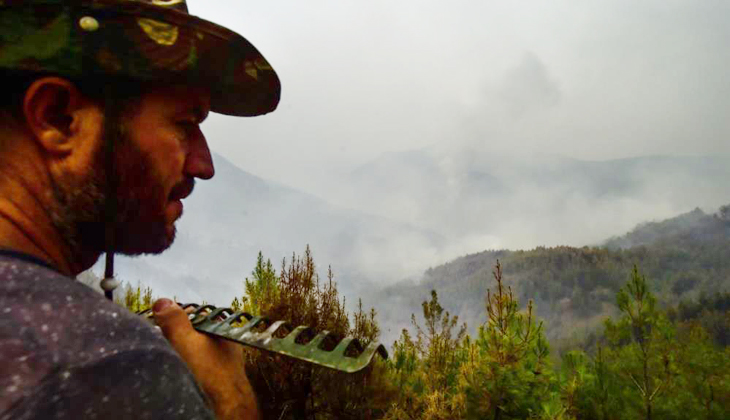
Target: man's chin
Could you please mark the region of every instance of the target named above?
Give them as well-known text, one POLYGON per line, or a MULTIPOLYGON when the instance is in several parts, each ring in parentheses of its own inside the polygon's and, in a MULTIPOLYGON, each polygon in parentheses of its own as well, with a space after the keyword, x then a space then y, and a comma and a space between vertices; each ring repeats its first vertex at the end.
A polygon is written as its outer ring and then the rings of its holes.
MULTIPOLYGON (((146 254, 160 254, 172 245, 176 236, 176 228, 174 222, 168 223, 162 220, 145 222, 123 223, 118 224, 115 229, 114 252, 130 256, 146 254)), ((93 250, 102 253, 106 251, 105 231, 104 224, 99 222, 78 225, 78 243, 82 249, 93 250)))
POLYGON ((115 252, 130 256, 148 254, 160 254, 171 246, 174 241, 176 234, 176 229, 173 223, 172 225, 158 226, 144 231, 132 232, 128 231, 119 232, 115 247, 115 252))

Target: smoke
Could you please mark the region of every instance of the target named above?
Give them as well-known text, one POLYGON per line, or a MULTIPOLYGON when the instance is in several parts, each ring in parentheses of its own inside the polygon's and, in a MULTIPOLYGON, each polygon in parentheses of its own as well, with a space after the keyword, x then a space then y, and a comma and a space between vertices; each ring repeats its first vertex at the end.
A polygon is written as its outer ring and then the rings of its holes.
POLYGON ((205 127, 213 149, 254 174, 328 198, 329 181, 386 153, 423 149, 446 143, 454 152, 465 144, 505 153, 554 154, 587 160, 602 160, 647 155, 711 155, 730 152, 730 142, 726 141, 730 126, 730 79, 725 76, 730 54, 723 41, 730 37, 730 4, 721 1, 695 2, 646 1, 582 2, 555 1, 542 5, 526 5, 518 2, 407 0, 396 2, 338 3, 318 1, 251 4, 244 9, 238 2, 222 0, 206 7, 204 16, 241 31, 261 49, 280 74, 284 86, 280 109, 269 116, 244 121, 216 116, 205 127))
POLYGON ((279 110, 270 115, 245 120, 212 115, 203 127, 212 149, 234 164, 207 182, 201 182, 187 204, 178 242, 167 255, 143 260, 168 291, 184 290, 204 297, 237 294, 260 249, 275 263, 310 244, 321 269, 331 264, 341 283, 351 285, 390 282, 419 275, 422 270, 466 253, 495 248, 529 248, 542 245, 589 245, 630 230, 637 223, 669 217, 700 207, 710 212, 729 201, 730 155, 730 79, 726 75, 730 54, 725 45, 730 36, 730 2, 613 1, 554 2, 528 5, 519 2, 418 0, 354 2, 297 1, 244 3, 231 0, 219 0, 198 10, 202 16, 240 31, 262 51, 282 78, 283 94, 279 110))

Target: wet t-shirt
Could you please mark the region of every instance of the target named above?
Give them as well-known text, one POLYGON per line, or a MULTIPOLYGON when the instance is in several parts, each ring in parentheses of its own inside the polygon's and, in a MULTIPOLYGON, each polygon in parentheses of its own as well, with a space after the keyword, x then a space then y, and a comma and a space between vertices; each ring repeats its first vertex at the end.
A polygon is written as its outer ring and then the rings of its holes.
POLYGON ((193 377, 182 361, 160 333, 142 319, 108 300, 88 287, 55 271, 30 257, 0 250, 0 420, 45 419, 214 419, 193 377))

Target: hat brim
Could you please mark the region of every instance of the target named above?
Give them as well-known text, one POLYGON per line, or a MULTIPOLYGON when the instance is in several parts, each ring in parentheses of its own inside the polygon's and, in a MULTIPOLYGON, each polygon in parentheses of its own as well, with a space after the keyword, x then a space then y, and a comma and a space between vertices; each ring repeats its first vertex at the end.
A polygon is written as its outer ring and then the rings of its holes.
POLYGON ((276 109, 280 98, 280 81, 275 71, 259 51, 244 37, 226 28, 195 16, 172 9, 162 8, 139 2, 110 1, 109 6, 112 11, 120 13, 134 22, 129 24, 128 36, 134 40, 139 54, 145 56, 155 68, 149 75, 165 73, 181 76, 194 83, 204 85, 211 89, 211 111, 232 116, 254 116, 268 113, 276 109))
POLYGON ((281 88, 278 76, 260 52, 242 36, 221 26, 178 10, 136 1, 96 0, 92 2, 33 2, 27 6, 22 4, 0 4, 0 23, 12 25, 17 31, 5 31, 11 37, 0 40, 0 66, 20 70, 52 72, 77 78, 95 74, 118 76, 154 82, 183 81, 209 88, 211 93, 211 111, 232 116, 253 116, 269 113, 278 106, 281 88))

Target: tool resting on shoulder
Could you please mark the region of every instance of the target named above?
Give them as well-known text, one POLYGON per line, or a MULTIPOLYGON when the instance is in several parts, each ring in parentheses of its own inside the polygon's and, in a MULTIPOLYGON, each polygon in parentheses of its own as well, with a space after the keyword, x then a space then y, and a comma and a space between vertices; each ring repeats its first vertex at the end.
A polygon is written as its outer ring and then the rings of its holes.
MULTIPOLYGON (((367 367, 377 352, 385 360, 388 356, 385 346, 374 341, 364 348, 357 338, 348 337, 340 340, 328 331, 324 331, 317 333, 307 326, 299 326, 295 328, 284 320, 272 321, 262 316, 253 316, 245 312, 233 310, 229 308, 218 308, 212 305, 180 304, 183 309, 192 310, 189 315, 193 327, 198 331, 246 345, 308 362, 340 371, 351 373, 357 372, 367 367)), ((154 323, 151 308, 138 313, 154 323)))

